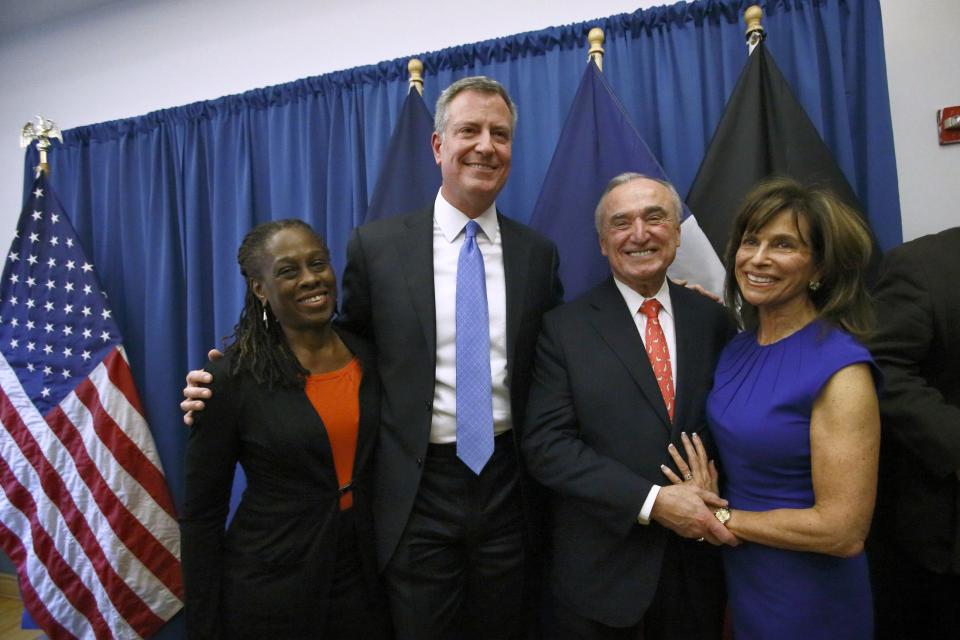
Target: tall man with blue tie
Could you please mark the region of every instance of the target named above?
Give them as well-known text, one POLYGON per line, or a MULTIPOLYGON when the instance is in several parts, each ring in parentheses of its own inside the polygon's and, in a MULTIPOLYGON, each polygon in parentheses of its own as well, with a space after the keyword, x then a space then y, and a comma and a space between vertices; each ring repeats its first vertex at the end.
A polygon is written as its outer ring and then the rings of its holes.
POLYGON ((518 446, 534 348, 542 314, 561 300, 556 247, 527 227, 499 214, 494 201, 509 176, 516 109, 504 88, 492 79, 471 76, 449 86, 438 99, 432 145, 443 183, 433 205, 408 215, 375 222, 356 229, 350 241, 343 281, 342 323, 376 342, 384 397, 376 483, 375 512, 379 557, 388 589, 395 626, 399 638, 507 638, 523 636, 537 596, 530 589, 531 528, 538 519, 536 489, 522 472, 518 446))

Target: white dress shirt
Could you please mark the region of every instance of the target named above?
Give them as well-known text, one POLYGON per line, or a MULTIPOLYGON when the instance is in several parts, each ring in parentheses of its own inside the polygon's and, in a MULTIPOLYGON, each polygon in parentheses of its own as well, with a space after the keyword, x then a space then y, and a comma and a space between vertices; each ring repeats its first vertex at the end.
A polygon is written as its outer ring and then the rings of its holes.
MULTIPOLYGON (((674 389, 676 390, 677 370, 676 347, 676 337, 672 304, 666 279, 653 297, 661 304, 658 318, 665 337, 670 356, 671 372, 674 389)), ((631 313, 641 339, 646 347, 646 335, 647 316, 640 311, 641 305, 648 299, 614 277, 615 283, 631 313)), ((652 509, 661 486, 654 484, 644 502, 637 520, 642 524, 649 524, 652 509)))
MULTIPOLYGON (((451 443, 456 441, 456 290, 459 255, 465 235, 464 230, 470 218, 449 203, 438 193, 434 207, 433 253, 436 320, 436 363, 434 396, 430 438, 430 443, 451 443)), ((502 245, 495 204, 475 219, 482 231, 475 238, 483 256, 490 332, 490 356, 494 434, 498 435, 512 428, 509 393, 505 385, 507 370, 506 327, 506 295, 502 245)))

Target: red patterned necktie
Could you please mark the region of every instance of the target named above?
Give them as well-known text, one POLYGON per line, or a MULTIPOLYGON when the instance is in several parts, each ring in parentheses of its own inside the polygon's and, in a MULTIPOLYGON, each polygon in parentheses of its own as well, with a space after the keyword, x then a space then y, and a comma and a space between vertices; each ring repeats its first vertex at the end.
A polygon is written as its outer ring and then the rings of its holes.
POLYGON ((671 421, 674 415, 674 400, 675 396, 669 350, 658 316, 660 310, 662 306, 657 300, 652 298, 647 300, 641 305, 640 310, 647 318, 645 333, 645 343, 647 354, 655 375, 671 421))

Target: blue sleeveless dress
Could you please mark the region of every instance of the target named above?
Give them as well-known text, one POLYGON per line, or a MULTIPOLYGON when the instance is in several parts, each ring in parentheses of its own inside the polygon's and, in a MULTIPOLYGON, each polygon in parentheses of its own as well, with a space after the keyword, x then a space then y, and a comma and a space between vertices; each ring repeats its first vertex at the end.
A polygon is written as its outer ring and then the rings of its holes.
MULTIPOLYGON (((808 508, 814 504, 809 433, 813 403, 827 381, 839 370, 854 363, 870 363, 878 380, 877 370, 868 351, 847 333, 816 320, 799 331, 771 345, 758 345, 754 331, 741 333, 730 342, 721 354, 707 408, 710 428, 719 453, 727 498, 732 508, 755 511, 783 508, 808 508)), ((873 615, 867 561, 863 553, 848 559, 813 553, 777 549, 746 541, 736 548, 725 547, 723 557, 735 640, 829 640, 865 640, 873 638, 873 615)))

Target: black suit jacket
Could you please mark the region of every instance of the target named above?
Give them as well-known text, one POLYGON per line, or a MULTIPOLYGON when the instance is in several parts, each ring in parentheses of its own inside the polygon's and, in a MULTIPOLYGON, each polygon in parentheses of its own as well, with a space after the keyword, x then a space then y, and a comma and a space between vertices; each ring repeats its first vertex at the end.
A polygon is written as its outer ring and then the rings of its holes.
MULTIPOLYGON (((616 628, 637 625, 655 595, 666 540, 674 534, 658 524, 639 525, 636 519, 653 484, 668 484, 658 465, 671 464, 666 445, 672 441, 679 446, 680 431, 704 433, 705 425, 705 397, 711 387, 716 359, 734 328, 724 308, 697 293, 670 284, 675 320, 677 377, 675 419, 672 425, 631 313, 611 278, 579 299, 546 314, 538 345, 523 442, 529 473, 555 492, 551 585, 557 597, 579 615, 616 628)), ((723 592, 718 553, 710 545, 680 542, 694 599, 690 607, 707 606, 715 610, 723 592)))
MULTIPOLYGON (((436 339, 433 258, 433 206, 421 211, 364 225, 354 231, 347 249, 347 265, 344 272, 341 323, 375 342, 383 390, 382 423, 376 467, 375 511, 380 565, 385 567, 392 556, 412 510, 429 441, 435 381, 436 339)), ((562 293, 557 273, 558 259, 555 245, 524 225, 498 214, 504 260, 507 322, 507 376, 515 438, 523 419, 535 344, 543 312, 559 303, 562 293)), ((537 521, 535 487, 524 482, 523 493, 531 525, 537 521)))
MULTIPOLYGON (((323 423, 302 389, 268 389, 246 374, 230 375, 231 354, 207 366, 214 378, 206 410, 197 414, 189 436, 186 457, 186 497, 181 519, 182 557, 187 603, 188 630, 190 638, 277 637, 314 637, 325 623, 329 591, 336 561, 339 492, 332 451, 323 423), (241 463, 247 479, 246 491, 228 529, 224 530, 236 462, 241 463)), ((342 341, 359 358, 363 371, 360 393, 360 420, 354 470, 354 512, 365 579, 375 586, 377 572, 373 550, 370 471, 378 424, 379 389, 372 349, 364 340, 338 329, 342 341)))
POLYGON ((878 332, 868 344, 887 382, 880 403, 882 422, 881 490, 878 503, 880 525, 889 527, 902 548, 931 571, 960 574, 960 496, 957 473, 960 468, 960 226, 908 242, 887 254, 875 292, 879 319, 878 332))

